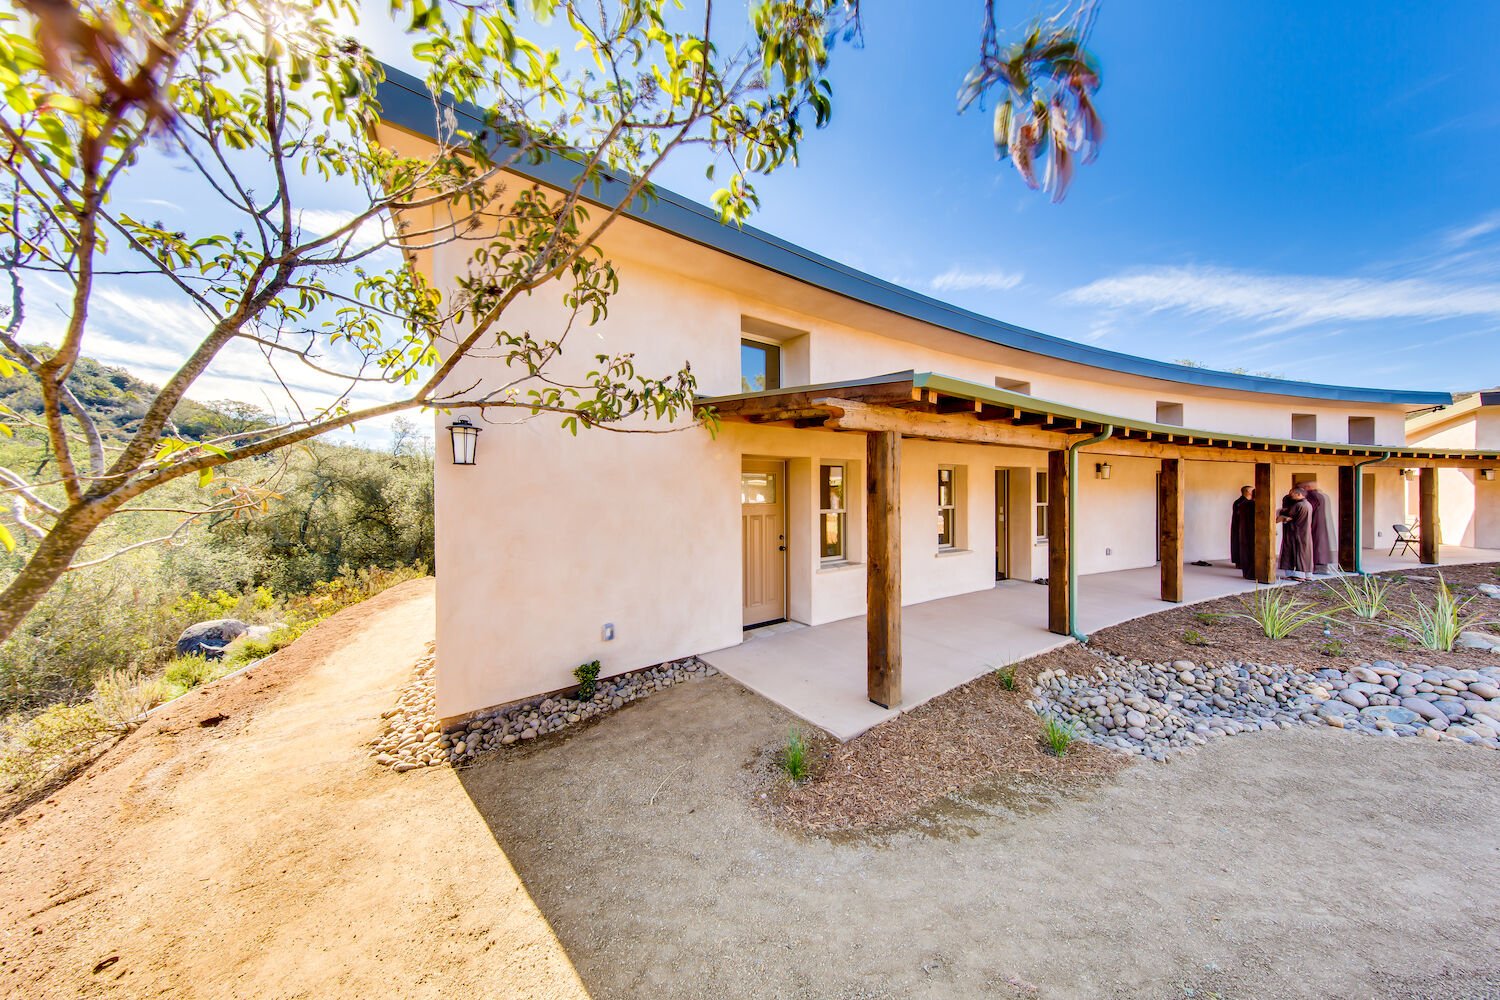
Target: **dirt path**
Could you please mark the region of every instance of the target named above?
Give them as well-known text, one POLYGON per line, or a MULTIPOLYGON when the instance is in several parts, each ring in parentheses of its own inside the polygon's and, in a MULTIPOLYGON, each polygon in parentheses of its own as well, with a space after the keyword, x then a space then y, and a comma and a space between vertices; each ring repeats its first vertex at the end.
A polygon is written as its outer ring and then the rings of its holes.
POLYGON ((0 991, 8 996, 411 997, 570 997, 584 995, 570 964, 450 769, 398 775, 372 767, 363 747, 433 633, 432 581, 408 583, 341 613, 259 668, 175 702, 70 786, 0 828, 0 991))
POLYGON ((399 776, 373 767, 362 749, 432 633, 431 582, 420 580, 340 614, 264 666, 176 703, 60 794, 0 828, 0 993, 13 996, 452 997, 742 998, 1500 997, 1500 960, 1493 949, 1500 897, 1500 754, 1465 747, 1359 737, 1324 728, 1224 739, 1164 765, 1136 764, 1066 798, 995 786, 938 805, 896 831, 830 840, 775 828, 756 805, 767 750, 786 738, 788 716, 722 677, 676 686, 564 737, 492 757, 461 773, 438 767, 399 776))

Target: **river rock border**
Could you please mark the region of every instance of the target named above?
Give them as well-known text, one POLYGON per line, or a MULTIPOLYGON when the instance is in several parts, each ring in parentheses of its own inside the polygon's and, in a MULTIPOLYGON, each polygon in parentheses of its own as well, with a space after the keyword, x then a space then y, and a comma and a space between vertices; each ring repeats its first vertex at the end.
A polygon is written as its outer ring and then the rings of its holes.
POLYGON ((533 740, 613 711, 680 682, 714 676, 718 671, 694 656, 600 680, 593 699, 584 703, 563 695, 540 698, 472 716, 464 725, 443 731, 435 714, 435 654, 430 650, 416 665, 416 677, 402 689, 395 707, 382 714, 383 733, 372 745, 370 752, 377 764, 399 772, 445 764, 462 765, 479 754, 533 740))
POLYGON ((1072 724, 1081 738, 1101 746, 1163 761, 1172 752, 1204 743, 1210 738, 1318 723, 1370 735, 1464 742, 1500 750, 1500 667, 1463 669, 1379 660, 1346 670, 1328 668, 1310 671, 1292 665, 1272 666, 1233 662, 1197 664, 1193 662, 1148 663, 1090 650, 1102 663, 1093 677, 1071 676, 1061 669, 1041 672, 1027 704, 1038 716, 1055 716, 1072 724))

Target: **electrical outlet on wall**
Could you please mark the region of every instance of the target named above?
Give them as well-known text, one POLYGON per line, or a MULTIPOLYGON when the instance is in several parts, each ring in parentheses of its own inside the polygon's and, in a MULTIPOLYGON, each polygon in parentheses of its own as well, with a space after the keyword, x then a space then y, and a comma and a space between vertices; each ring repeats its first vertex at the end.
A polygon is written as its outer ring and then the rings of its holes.
POLYGON ((1112 548, 1106 547, 1105 551, 1105 555, 1108 556, 1112 555, 1112 548))
POLYGON ((612 641, 615 637, 615 627, 613 623, 605 623, 602 627, 601 632, 603 641, 612 641))

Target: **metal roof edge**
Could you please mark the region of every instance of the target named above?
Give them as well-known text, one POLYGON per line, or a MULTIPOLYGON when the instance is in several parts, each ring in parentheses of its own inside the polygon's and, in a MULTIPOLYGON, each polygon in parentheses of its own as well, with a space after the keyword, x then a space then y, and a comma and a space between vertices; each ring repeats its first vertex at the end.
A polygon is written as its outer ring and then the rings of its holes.
MULTIPOLYGON (((739 259, 876 308, 997 345, 1079 365, 1168 382, 1262 394, 1380 405, 1439 405, 1452 403, 1451 393, 1342 386, 1279 379, 1184 366, 1103 349, 1034 331, 943 302, 842 264, 753 227, 726 225, 711 209, 657 185, 652 202, 627 208, 625 214, 637 221, 739 259)), ((435 124, 433 97, 419 78, 387 64, 379 92, 383 120, 418 135, 432 137, 435 124)), ((553 187, 568 188, 576 177, 568 159, 559 157, 536 164, 518 162, 508 168, 521 175, 553 187)), ((623 195, 624 181, 609 175, 589 200, 612 208, 623 195)), ((443 103, 458 115, 477 123, 484 119, 476 107, 444 98, 443 103)))

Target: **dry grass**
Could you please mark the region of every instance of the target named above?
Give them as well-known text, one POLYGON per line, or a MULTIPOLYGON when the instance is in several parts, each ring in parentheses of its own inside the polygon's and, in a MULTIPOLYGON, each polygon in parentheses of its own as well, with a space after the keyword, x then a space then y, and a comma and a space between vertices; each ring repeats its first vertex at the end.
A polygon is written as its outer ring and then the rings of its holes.
POLYGON ((1039 671, 1061 667, 1073 671, 1095 670, 1099 661, 1080 648, 1070 647, 1016 664, 1016 691, 1007 691, 992 673, 947 693, 842 745, 824 737, 810 745, 810 778, 799 786, 780 780, 769 800, 778 821, 815 832, 866 830, 890 824, 947 795, 996 776, 1057 791, 1070 784, 1088 782, 1125 766, 1129 759, 1078 741, 1062 759, 1049 753, 1041 741, 1041 720, 1024 705, 1039 671))

